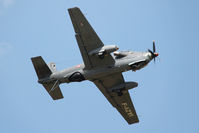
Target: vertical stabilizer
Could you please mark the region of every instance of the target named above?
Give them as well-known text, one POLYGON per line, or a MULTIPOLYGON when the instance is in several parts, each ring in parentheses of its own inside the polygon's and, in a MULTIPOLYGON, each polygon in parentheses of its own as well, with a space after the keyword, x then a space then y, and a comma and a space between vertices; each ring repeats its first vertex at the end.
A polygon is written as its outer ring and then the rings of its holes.
POLYGON ((53 62, 52 62, 48 64, 48 66, 53 73, 57 71, 56 66, 57 65, 53 62))

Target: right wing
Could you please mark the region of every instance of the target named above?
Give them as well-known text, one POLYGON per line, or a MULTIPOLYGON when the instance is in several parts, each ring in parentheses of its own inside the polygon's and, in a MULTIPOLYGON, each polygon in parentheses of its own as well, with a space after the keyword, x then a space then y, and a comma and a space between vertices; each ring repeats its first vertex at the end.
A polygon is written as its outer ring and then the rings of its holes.
POLYGON ((112 56, 109 54, 103 59, 98 58, 97 56, 89 55, 88 53, 93 50, 103 47, 104 45, 96 33, 87 20, 80 10, 79 8, 75 7, 76 8, 72 8, 68 9, 69 14, 71 18, 72 23, 76 34, 75 36, 81 53, 85 65, 85 69, 90 69, 95 67, 99 67, 111 65, 115 62, 112 56))
MULTIPOLYGON (((107 99, 113 106, 114 107, 118 110, 125 120, 130 124, 136 123, 140 121, 139 120, 132 102, 129 94, 128 90, 123 90, 123 95, 119 96, 118 95, 116 92, 110 92, 109 89, 119 85, 124 84, 124 79, 121 73, 116 73, 118 74, 115 74, 93 81, 95 84, 104 95, 107 99)), ((120 89, 122 88, 118 88, 118 90, 120 89)))

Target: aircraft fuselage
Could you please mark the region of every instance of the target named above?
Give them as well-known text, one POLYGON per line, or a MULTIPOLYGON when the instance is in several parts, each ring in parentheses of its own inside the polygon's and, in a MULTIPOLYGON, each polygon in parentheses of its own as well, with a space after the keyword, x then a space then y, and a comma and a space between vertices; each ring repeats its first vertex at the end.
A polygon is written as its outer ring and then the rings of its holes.
POLYGON ((130 53, 126 56, 122 58, 114 58, 115 60, 115 64, 110 66, 102 67, 98 67, 88 70, 84 69, 84 64, 77 65, 70 68, 65 69, 61 71, 57 71, 57 72, 51 74, 48 79, 39 80, 39 83, 48 82, 50 82, 54 80, 58 80, 62 83, 79 82, 86 80, 94 81, 96 79, 100 79, 98 78, 103 77, 111 74, 123 72, 131 70, 134 71, 138 70, 146 66, 152 58, 151 59, 151 54, 148 52, 128 52, 130 53))

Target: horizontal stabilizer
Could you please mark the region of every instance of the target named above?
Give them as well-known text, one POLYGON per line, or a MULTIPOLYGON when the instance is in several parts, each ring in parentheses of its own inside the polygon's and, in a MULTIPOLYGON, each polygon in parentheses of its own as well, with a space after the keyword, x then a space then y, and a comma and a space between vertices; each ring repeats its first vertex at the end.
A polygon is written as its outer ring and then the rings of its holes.
MULTIPOLYGON (((56 71, 55 64, 53 63, 49 63, 51 64, 47 65, 41 56, 39 56, 31 58, 33 64, 36 72, 39 79, 39 80, 42 79, 48 78, 52 73, 56 71)), ((52 98, 53 100, 62 99, 63 97, 62 93, 59 86, 58 79, 57 81, 53 81, 44 83, 42 83, 43 86, 52 98)))
POLYGON ((52 98, 54 100, 62 99, 63 97, 62 93, 60 89, 59 84, 58 84, 55 82, 49 82, 51 83, 42 84, 46 90, 52 98))
POLYGON ((41 56, 39 56, 31 58, 33 64, 36 72, 39 79, 45 78, 51 75, 52 73, 50 69, 41 56))

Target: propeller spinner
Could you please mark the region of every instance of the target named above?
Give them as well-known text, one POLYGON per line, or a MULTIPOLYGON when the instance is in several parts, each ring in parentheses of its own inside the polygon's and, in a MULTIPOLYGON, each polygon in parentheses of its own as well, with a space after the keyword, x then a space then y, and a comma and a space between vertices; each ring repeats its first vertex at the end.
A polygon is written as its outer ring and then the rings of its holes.
POLYGON ((153 53, 149 48, 148 50, 152 55, 152 57, 154 60, 155 63, 155 58, 160 54, 156 53, 155 41, 153 41, 153 53))

